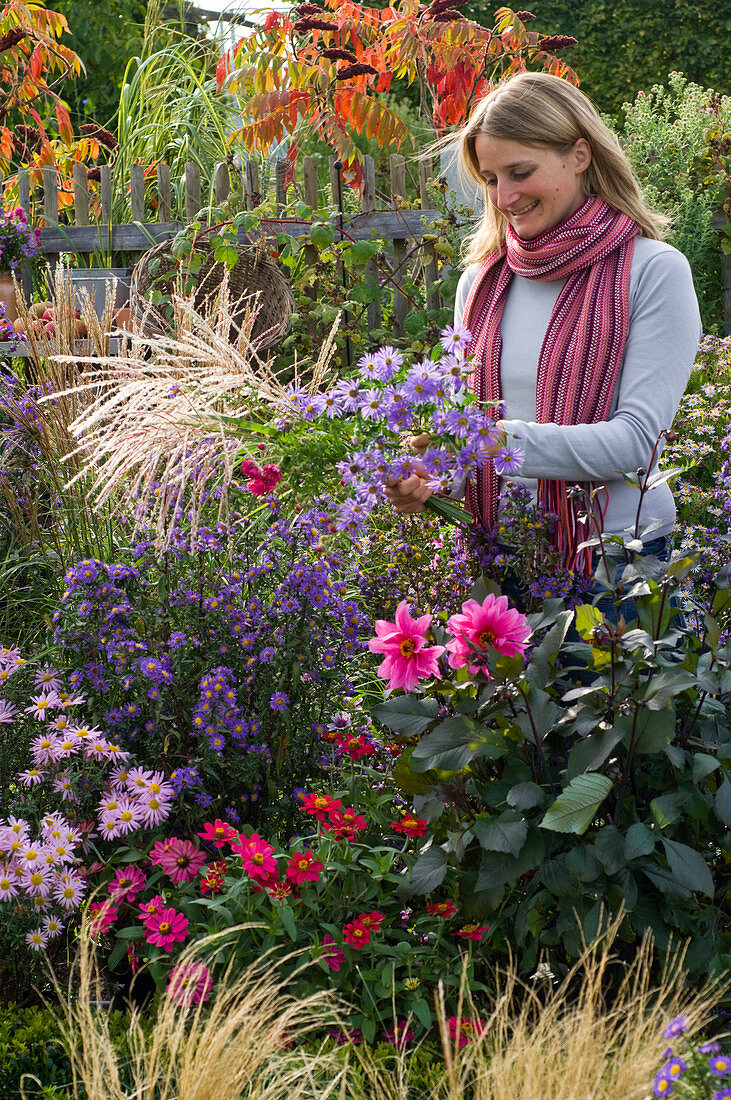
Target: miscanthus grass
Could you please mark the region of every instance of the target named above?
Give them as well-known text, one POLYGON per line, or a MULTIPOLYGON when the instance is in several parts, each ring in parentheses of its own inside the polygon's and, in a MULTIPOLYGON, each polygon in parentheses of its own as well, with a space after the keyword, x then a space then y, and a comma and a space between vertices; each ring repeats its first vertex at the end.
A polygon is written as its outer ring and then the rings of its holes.
MULTIPOLYGON (((175 321, 172 335, 147 336, 139 330, 128 334, 119 355, 83 358, 84 380, 65 393, 85 391, 92 397, 69 428, 78 442, 73 454, 81 469, 69 480, 86 479, 96 509, 112 506, 116 513, 135 515, 135 532, 143 527, 153 532, 158 547, 168 546, 177 521, 184 511, 195 538, 204 503, 217 502, 217 522, 228 522, 228 493, 242 456, 260 457, 259 446, 275 433, 273 423, 291 413, 288 391, 250 338, 258 304, 253 298, 234 344, 229 339, 233 321, 226 279, 200 314, 189 297, 174 296, 175 321)), ((327 372, 333 349, 334 332, 314 367, 309 369, 306 385, 316 389, 327 372)), ((299 367, 295 365, 295 384, 301 384, 299 367)))
POLYGON ((496 992, 488 1002, 473 1003, 465 985, 457 1019, 448 1017, 438 990, 435 999, 441 1055, 433 1055, 425 1078, 425 1050, 416 1062, 412 1048, 348 1046, 335 1050, 318 1040, 317 1031, 343 1011, 333 998, 319 993, 298 1001, 289 996, 272 969, 229 970, 225 981, 218 981, 208 1003, 179 1009, 162 995, 151 1027, 143 1029, 138 1012, 131 1014, 129 1032, 132 1091, 123 1090, 119 1056, 111 1040, 105 1015, 89 1005, 95 994, 94 945, 82 941, 78 993, 67 1002, 64 1035, 74 1066, 74 1099, 92 1095, 95 1100, 128 1100, 154 1097, 160 1100, 273 1100, 286 1096, 303 1100, 337 1097, 342 1100, 647 1100, 668 1041, 663 1035, 669 1021, 682 1015, 686 1032, 692 1035, 706 1024, 722 991, 717 982, 695 990, 685 987, 681 951, 656 983, 653 979, 653 951, 647 939, 631 963, 620 962, 615 953, 617 924, 585 953, 560 983, 544 963, 530 982, 520 980, 513 965, 496 976, 496 992), (471 1040, 459 1046, 465 1020, 481 1021, 471 1040))

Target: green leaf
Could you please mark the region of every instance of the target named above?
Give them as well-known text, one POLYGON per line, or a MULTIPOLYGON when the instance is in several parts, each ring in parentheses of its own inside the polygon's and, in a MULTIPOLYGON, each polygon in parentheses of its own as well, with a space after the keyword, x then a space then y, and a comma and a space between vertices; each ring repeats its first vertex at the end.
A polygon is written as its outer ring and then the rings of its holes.
POLYGON ((655 847, 655 837, 651 829, 642 823, 634 823, 627 831, 625 839, 625 854, 627 861, 651 854, 655 847))
POLYGON ((600 730, 575 743, 569 753, 567 769, 567 778, 572 779, 583 773, 593 771, 602 765, 622 738, 624 730, 615 728, 600 730))
POLYGON ((613 786, 612 781, 606 776, 592 773, 576 776, 568 785, 548 810, 540 824, 542 828, 557 832, 583 834, 596 815, 599 807, 609 794, 613 786))
POLYGON ((432 1025, 432 1015, 428 1002, 422 998, 418 998, 409 1003, 409 1009, 427 1031, 432 1025))
POLYGON ((549 677, 551 665, 559 652, 572 621, 573 617, 573 611, 562 611, 554 624, 546 634, 540 644, 531 652, 529 663, 525 675, 528 682, 537 687, 542 687, 549 677))
POLYGON ((515 857, 519 855, 526 840, 528 831, 528 823, 513 811, 506 811, 498 817, 489 818, 480 816, 471 826, 472 831, 479 841, 482 849, 508 853, 515 857))
POLYGON ((388 728, 409 737, 418 736, 431 725, 438 712, 438 705, 435 699, 407 695, 391 698, 375 706, 372 712, 379 722, 388 728))
POLYGON ((672 697, 689 688, 696 685, 696 677, 691 673, 681 669, 672 669, 658 673, 654 673, 649 682, 642 701, 650 710, 661 710, 665 708, 672 697))
POLYGON ((423 894, 428 893, 437 888, 443 882, 448 866, 446 853, 439 847, 431 846, 425 851, 421 853, 413 867, 409 882, 410 889, 417 893, 423 894))
POLYGON ((684 807, 684 799, 677 791, 669 794, 660 796, 650 803, 650 809, 654 819, 661 829, 680 820, 683 815, 684 807))
POLYGON ((632 744, 634 755, 641 755, 662 752, 675 735, 675 707, 671 705, 661 710, 640 709, 635 716, 631 714, 617 716, 616 727, 623 730, 623 742, 628 749, 632 744))
POLYGON ((597 857, 608 874, 614 874, 624 866, 626 862, 624 839, 615 825, 608 825, 599 830, 594 845, 597 857))
POLYGON ((296 924, 293 911, 290 905, 285 904, 278 907, 277 912, 279 918, 284 928, 292 941, 296 943, 297 937, 297 933, 296 924))
POLYGON ((694 892, 699 891, 712 898, 715 893, 713 878, 707 863, 700 853, 687 845, 662 837, 663 844, 670 869, 678 883, 694 892))
POLYGON ((400 754, 392 770, 391 775, 393 782, 399 791, 410 796, 425 794, 438 780, 437 772, 431 769, 423 773, 417 773, 412 770, 410 761, 413 749, 408 749, 400 754))
POLYGON ((335 239, 335 235, 333 231, 329 226, 320 224, 314 224, 310 231, 310 239, 311 243, 321 250, 325 249, 332 245, 335 239))
POLYGON ((722 765, 720 761, 715 757, 705 753, 697 753, 693 755, 692 772, 692 781, 697 784, 722 765))
POLYGON ((546 796, 542 788, 535 783, 531 782, 525 782, 514 785, 509 791, 506 797, 508 804, 520 810, 524 810, 539 806, 545 802, 546 796))
POLYGON ((721 822, 731 829, 731 782, 727 776, 716 792, 715 801, 715 805, 716 813, 721 822))
POLYGON ((603 614, 593 606, 588 604, 583 604, 575 609, 576 621, 576 629, 582 639, 586 641, 591 641, 594 630, 603 622, 603 614))
POLYGON ((545 849, 541 836, 536 829, 530 829, 529 842, 525 844, 518 857, 512 857, 504 853, 482 850, 479 871, 475 885, 475 893, 491 890, 498 890, 508 884, 514 882, 523 874, 539 866, 544 859, 545 849))
POLYGON ((413 751, 412 760, 424 762, 422 767, 414 765, 415 771, 433 768, 450 771, 457 771, 463 768, 474 758, 488 731, 486 727, 468 716, 458 715, 446 719, 420 741, 413 751))

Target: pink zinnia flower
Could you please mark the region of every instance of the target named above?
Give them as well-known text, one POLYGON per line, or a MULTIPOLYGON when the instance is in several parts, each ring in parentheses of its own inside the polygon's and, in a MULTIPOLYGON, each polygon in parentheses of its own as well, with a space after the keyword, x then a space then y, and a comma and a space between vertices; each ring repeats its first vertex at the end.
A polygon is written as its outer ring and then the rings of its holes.
POLYGON ((394 623, 377 619, 375 626, 377 637, 368 641, 368 648, 375 653, 382 653, 385 657, 378 670, 378 676, 388 680, 388 689, 399 688, 410 692, 417 684, 419 679, 429 676, 440 676, 437 658, 445 651, 443 646, 427 647, 425 635, 433 616, 425 615, 413 620, 407 608, 406 601, 402 601, 396 610, 394 623))
POLYGON ((348 838, 353 839, 356 832, 367 830, 367 824, 364 817, 356 814, 353 808, 350 807, 341 811, 336 810, 330 813, 330 822, 324 827, 328 831, 333 831, 338 839, 348 838))
POLYGON ((146 883, 146 876, 140 868, 128 867, 115 871, 114 878, 110 881, 108 887, 111 897, 116 901, 126 901, 132 903, 136 899, 137 895, 144 887, 146 883))
POLYGON ((255 832, 248 838, 242 835, 237 843, 231 845, 232 851, 239 853, 244 867, 252 878, 264 883, 277 873, 277 866, 276 861, 272 855, 274 848, 255 832))
POLYGON ((140 904, 140 917, 144 923, 152 917, 159 913, 165 906, 165 899, 159 894, 140 904))
POLYGON ((188 918, 174 908, 162 908, 160 911, 148 917, 145 922, 146 934, 145 938, 147 943, 159 946, 166 952, 171 951, 174 943, 182 942, 186 939, 188 924, 188 918))
POLYGON ((192 882, 198 874, 200 868, 206 861, 206 855, 189 841, 176 838, 170 844, 167 850, 160 854, 155 861, 161 868, 175 883, 182 882, 192 882))
POLYGON ((89 930, 92 935, 100 935, 106 933, 118 918, 118 907, 112 904, 110 899, 104 902, 92 902, 90 906, 89 930))
POLYGON ((426 905, 426 911, 432 915, 448 918, 457 912, 457 906, 452 900, 447 900, 426 905))
POLYGON ((320 957, 330 970, 337 973, 345 960, 345 955, 341 948, 337 946, 336 942, 332 936, 328 934, 323 937, 322 952, 320 957))
POLYGON ((401 1021, 395 1020, 393 1027, 383 1031, 383 1036, 386 1042, 396 1046, 398 1049, 402 1049, 415 1038, 415 1033, 408 1025, 406 1020, 401 1021))
POLYGON ((179 1006, 186 1007, 208 1000, 213 981, 210 970, 202 963, 193 961, 185 961, 178 964, 171 970, 166 991, 173 1003, 179 1006))
POLYGON ((473 1019, 467 1018, 463 1019, 453 1016, 448 1019, 449 1032, 452 1039, 458 1038, 458 1047, 461 1048, 470 1043, 482 1037, 488 1029, 488 1025, 478 1018, 473 1019))
POLYGON ((238 834, 234 828, 220 819, 216 819, 213 823, 209 822, 205 823, 203 831, 196 834, 205 841, 212 843, 218 848, 231 841, 236 839, 238 834))
POLYGON ((304 882, 315 882, 320 880, 320 872, 323 868, 323 863, 316 861, 312 850, 309 849, 302 853, 295 853, 288 863, 285 873, 287 878, 294 884, 300 884, 304 882))
POLYGON ((454 638, 446 646, 449 653, 449 663, 452 668, 468 667, 471 673, 476 673, 482 665, 473 662, 479 661, 479 651, 486 652, 488 647, 497 650, 500 654, 511 657, 524 654, 531 631, 525 616, 516 609, 509 607, 507 597, 489 594, 481 604, 473 598, 462 604, 462 613, 451 616, 447 624, 447 630, 454 638))

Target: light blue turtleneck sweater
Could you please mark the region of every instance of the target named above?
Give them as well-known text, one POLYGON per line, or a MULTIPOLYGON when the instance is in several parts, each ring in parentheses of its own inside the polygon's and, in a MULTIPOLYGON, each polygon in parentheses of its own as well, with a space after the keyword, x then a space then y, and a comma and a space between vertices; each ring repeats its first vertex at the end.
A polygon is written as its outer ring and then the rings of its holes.
MULTIPOLYGON (((639 492, 625 483, 620 474, 648 467, 659 432, 670 428, 689 377, 701 335, 701 322, 689 264, 680 252, 664 243, 637 236, 631 268, 629 295, 630 317, 628 335, 609 420, 597 424, 563 425, 536 423, 536 386, 538 361, 548 321, 564 281, 539 281, 513 276, 501 323, 502 350, 501 380, 505 411, 502 423, 509 437, 516 439, 526 455, 519 476, 535 494, 535 478, 542 477, 577 482, 603 482, 609 494, 604 529, 610 535, 634 530, 639 492)), ((641 514, 640 533, 650 526, 645 542, 669 533, 673 529, 676 514, 672 493, 666 482, 646 493, 641 514)), ((461 323, 466 300, 480 265, 467 267, 457 286, 454 321, 461 323)))

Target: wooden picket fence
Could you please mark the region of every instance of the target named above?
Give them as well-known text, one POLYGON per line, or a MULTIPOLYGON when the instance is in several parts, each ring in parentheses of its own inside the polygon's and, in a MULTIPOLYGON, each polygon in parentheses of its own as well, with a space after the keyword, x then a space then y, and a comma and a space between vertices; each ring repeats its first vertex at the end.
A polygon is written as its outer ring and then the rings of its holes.
MULTIPOLYGON (((202 203, 200 166, 188 162, 178 189, 184 221, 173 219, 173 188, 168 164, 159 162, 153 182, 155 219, 150 221, 151 196, 142 165, 132 165, 128 181, 129 221, 112 222, 113 168, 101 166, 97 204, 91 202, 86 166, 75 165, 73 175, 74 206, 64 208, 65 224, 60 221, 58 180, 55 168, 43 168, 43 195, 32 199, 27 174, 20 173, 19 202, 29 214, 29 222, 38 224, 42 210, 41 249, 50 263, 55 263, 61 253, 103 254, 107 265, 114 267, 119 252, 135 260, 159 241, 173 236, 187 223, 195 221, 203 205, 223 206, 232 194, 228 164, 223 162, 216 164, 207 201, 202 203), (94 204, 98 207, 98 216, 91 213, 94 204)), ((429 207, 427 189, 432 167, 427 160, 418 162, 419 209, 407 202, 407 163, 401 154, 390 156, 390 202, 388 208, 377 209, 376 173, 373 158, 366 156, 363 164, 364 186, 358 214, 337 217, 333 226, 346 240, 382 239, 394 289, 393 335, 402 335, 409 301, 400 291, 413 260, 418 277, 424 281, 427 309, 440 308, 438 283, 439 263, 431 242, 421 242, 431 223, 443 215, 429 207)), ((287 165, 283 159, 277 159, 268 178, 273 182, 276 214, 262 219, 258 233, 284 233, 299 238, 309 235, 313 221, 283 215, 288 200, 287 165)), ((301 178, 291 185, 312 211, 324 206, 319 174, 319 158, 307 157, 302 161, 301 178)), ((249 159, 242 172, 245 208, 256 209, 263 200, 258 162, 249 159)), ((328 158, 328 199, 342 212, 343 193, 336 158, 328 158)), ((376 301, 367 306, 369 328, 380 327, 380 307, 376 301)), ((364 276, 367 282, 379 277, 372 260, 365 265, 364 276)), ((252 242, 252 233, 239 232, 240 243, 252 242)), ((316 259, 316 249, 308 257, 316 259)))

